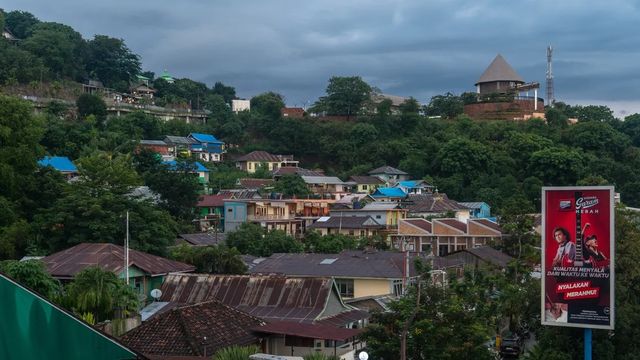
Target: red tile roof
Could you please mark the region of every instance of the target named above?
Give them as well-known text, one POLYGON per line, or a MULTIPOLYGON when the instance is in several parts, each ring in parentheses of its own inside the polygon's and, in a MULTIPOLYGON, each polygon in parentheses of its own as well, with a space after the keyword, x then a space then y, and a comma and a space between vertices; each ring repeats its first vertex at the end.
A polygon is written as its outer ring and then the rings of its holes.
MULTIPOLYGON (((103 269, 118 274, 124 270, 124 251, 122 246, 106 243, 83 243, 70 248, 50 255, 42 259, 48 271, 53 277, 60 278, 72 278, 79 272, 88 267, 97 265, 103 269)), ((146 273, 153 276, 158 275, 162 275, 174 272, 191 272, 195 270, 194 266, 138 251, 134 250, 129 250, 129 266, 134 266, 146 273)))
POLYGON ((223 207, 224 205, 224 201, 225 197, 222 195, 201 195, 196 206, 197 207, 223 207))
POLYGON ((331 326, 318 324, 308 324, 284 321, 277 321, 275 322, 271 322, 265 325, 251 328, 252 330, 263 333, 273 334, 290 335, 315 339, 324 339, 329 340, 344 341, 357 336, 363 329, 358 329, 336 328, 331 326))
POLYGON ((217 301, 209 301, 198 304, 182 306, 156 316, 122 336, 121 341, 128 346, 142 353, 155 359, 182 356, 198 357, 206 355, 210 357, 214 353, 223 348, 234 345, 242 346, 259 343, 259 338, 249 329, 265 324, 263 321, 217 301))

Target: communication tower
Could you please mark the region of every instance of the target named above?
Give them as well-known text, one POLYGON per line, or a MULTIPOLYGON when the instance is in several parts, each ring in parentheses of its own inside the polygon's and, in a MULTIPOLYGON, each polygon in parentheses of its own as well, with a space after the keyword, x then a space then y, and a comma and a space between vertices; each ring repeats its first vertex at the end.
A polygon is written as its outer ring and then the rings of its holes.
POLYGON ((549 45, 547 48, 547 59, 546 82, 547 102, 547 106, 551 106, 555 103, 554 92, 554 85, 552 69, 552 58, 553 48, 549 45))

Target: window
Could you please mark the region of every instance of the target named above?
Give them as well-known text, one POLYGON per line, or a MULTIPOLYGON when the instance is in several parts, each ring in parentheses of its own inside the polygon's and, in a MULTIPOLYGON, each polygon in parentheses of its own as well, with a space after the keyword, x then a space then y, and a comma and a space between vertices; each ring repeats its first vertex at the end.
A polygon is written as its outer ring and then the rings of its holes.
POLYGON ((228 208, 227 211, 228 213, 232 213, 233 211, 233 209, 232 208, 228 208))
POLYGON ((361 230, 360 232, 360 236, 363 237, 365 236, 365 230, 361 230))
POLYGON ((352 279, 336 279, 335 281, 338 288, 341 296, 350 298, 354 296, 354 280, 352 279))
POLYGON ((393 289, 393 293, 395 296, 399 296, 402 295, 402 290, 403 286, 401 278, 400 280, 393 280, 392 283, 393 289))
POLYGON ((438 254, 438 256, 445 256, 447 255, 449 251, 448 250, 448 245, 439 245, 438 254))
POLYGON ((355 234, 354 230, 349 230, 349 235, 353 236, 355 234))
POLYGON ((381 215, 376 215, 376 219, 381 219, 381 215))
POLYGON ((427 243, 422 243, 421 246, 421 251, 427 253, 431 254, 432 251, 431 244, 427 243))
POLYGON ((362 189, 364 190, 368 190, 368 185, 362 185, 362 189))
POLYGON ((325 340, 324 342, 325 348, 330 348, 339 347, 347 343, 343 341, 325 340))

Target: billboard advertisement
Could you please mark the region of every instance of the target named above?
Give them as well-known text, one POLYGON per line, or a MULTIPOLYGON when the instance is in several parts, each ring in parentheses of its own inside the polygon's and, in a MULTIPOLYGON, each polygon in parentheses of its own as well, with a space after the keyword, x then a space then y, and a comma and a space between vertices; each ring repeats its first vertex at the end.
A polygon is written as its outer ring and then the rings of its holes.
POLYGON ((614 244, 614 189, 610 186, 594 186, 590 187, 542 187, 542 282, 541 319, 543 325, 606 329, 614 329, 614 261, 615 257, 614 244))

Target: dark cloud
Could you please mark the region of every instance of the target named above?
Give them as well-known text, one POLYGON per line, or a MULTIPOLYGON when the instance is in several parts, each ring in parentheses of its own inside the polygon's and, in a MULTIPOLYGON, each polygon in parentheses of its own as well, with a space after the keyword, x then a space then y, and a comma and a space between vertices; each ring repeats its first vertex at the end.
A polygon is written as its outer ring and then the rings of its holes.
POLYGON ((217 80, 236 87, 238 94, 245 97, 272 90, 282 93, 290 104, 302 105, 313 101, 324 92, 328 79, 335 75, 359 75, 386 93, 415 97, 425 103, 433 95, 448 92, 473 91, 475 82, 497 53, 501 53, 525 80, 544 83, 546 66, 546 46, 553 43, 556 98, 579 102, 594 100, 608 102, 625 101, 627 105, 640 97, 639 78, 640 38, 635 31, 640 10, 634 0, 615 0, 585 5, 583 1, 524 0, 513 2, 498 0, 367 1, 361 0, 339 1, 209 1, 201 0, 138 2, 127 1, 93 2, 66 0, 51 2, 28 0, 5 0, 5 10, 19 9, 31 12, 42 20, 62 22, 71 25, 88 38, 96 34, 105 34, 125 39, 129 47, 143 58, 144 68, 158 73, 167 68, 175 77, 186 77, 212 84, 217 80))

